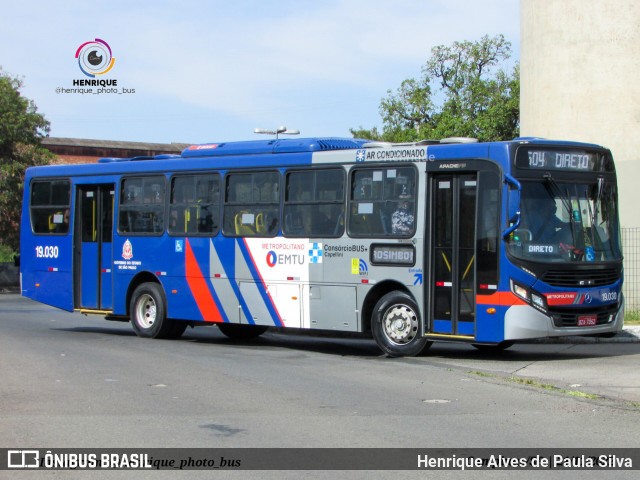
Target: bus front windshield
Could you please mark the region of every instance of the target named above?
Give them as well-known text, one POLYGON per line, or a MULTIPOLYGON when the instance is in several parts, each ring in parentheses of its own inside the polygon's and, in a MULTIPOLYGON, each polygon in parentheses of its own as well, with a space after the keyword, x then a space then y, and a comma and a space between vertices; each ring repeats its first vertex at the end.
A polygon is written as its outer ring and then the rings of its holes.
POLYGON ((578 183, 558 182, 548 176, 537 181, 523 181, 521 197, 521 221, 518 229, 513 232, 507 240, 509 252, 516 257, 530 261, 545 262, 602 262, 621 259, 621 250, 619 240, 619 227, 617 221, 616 196, 615 185, 607 182, 601 177, 592 183, 578 183))

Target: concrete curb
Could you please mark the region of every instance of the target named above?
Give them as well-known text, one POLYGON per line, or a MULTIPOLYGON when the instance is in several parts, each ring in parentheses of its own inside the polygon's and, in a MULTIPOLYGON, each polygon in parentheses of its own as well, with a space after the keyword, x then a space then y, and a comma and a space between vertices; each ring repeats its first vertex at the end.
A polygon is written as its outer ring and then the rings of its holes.
POLYGON ((530 343, 561 344, 591 344, 614 343, 640 343, 640 326, 625 326, 623 330, 614 336, 609 338, 605 337, 591 336, 578 336, 556 337, 531 341, 530 343))

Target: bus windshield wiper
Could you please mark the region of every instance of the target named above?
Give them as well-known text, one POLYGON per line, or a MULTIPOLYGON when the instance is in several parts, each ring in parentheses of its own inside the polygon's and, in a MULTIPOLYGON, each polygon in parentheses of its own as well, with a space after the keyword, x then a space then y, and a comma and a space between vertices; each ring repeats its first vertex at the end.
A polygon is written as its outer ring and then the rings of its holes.
POLYGON ((596 197, 594 201, 594 208, 592 213, 591 224, 594 225, 596 224, 599 210, 600 202, 601 202, 604 188, 604 177, 598 177, 597 182, 597 186, 596 197))
POLYGON ((544 173, 543 179, 547 182, 546 185, 550 191, 552 197, 556 197, 560 199, 564 207, 569 215, 569 220, 572 226, 573 224, 573 219, 571 201, 568 195, 565 194, 558 185, 556 181, 552 177, 550 173, 544 173))

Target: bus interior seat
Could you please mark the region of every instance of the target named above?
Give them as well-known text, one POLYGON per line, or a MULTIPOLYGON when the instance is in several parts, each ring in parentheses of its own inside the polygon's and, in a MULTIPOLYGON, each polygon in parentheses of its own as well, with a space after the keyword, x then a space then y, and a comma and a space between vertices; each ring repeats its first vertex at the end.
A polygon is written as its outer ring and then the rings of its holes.
POLYGON ((54 222, 54 218, 55 214, 52 214, 48 216, 48 226, 49 232, 54 232, 56 229, 56 225, 54 222))
POLYGON ((263 235, 267 233, 267 228, 265 223, 264 214, 262 213, 258 213, 255 217, 255 225, 256 233, 263 235))
POLYGON ((198 225, 200 218, 200 214, 199 209, 196 205, 192 207, 185 207, 184 216, 184 233, 194 233, 198 231, 198 225))
POLYGON ((269 213, 262 212, 255 215, 255 222, 256 234, 267 236, 271 236, 277 233, 278 221, 276 217, 269 213))
POLYGON ((256 231, 255 232, 255 227, 253 214, 249 214, 249 212, 245 211, 239 211, 235 216, 234 220, 235 224, 235 230, 237 235, 254 235, 256 231), (253 221, 247 223, 247 219, 251 216, 253 221))
POLYGON ((66 233, 68 228, 68 215, 66 219, 65 218, 64 213, 60 211, 54 213, 47 216, 48 227, 49 233, 66 233))

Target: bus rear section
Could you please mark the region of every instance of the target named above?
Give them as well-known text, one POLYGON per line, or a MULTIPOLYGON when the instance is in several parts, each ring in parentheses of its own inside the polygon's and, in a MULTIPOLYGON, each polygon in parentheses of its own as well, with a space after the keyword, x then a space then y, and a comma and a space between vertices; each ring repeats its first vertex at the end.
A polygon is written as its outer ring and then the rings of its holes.
POLYGON ((43 303, 70 311, 74 310, 73 295, 73 228, 71 223, 73 203, 71 195, 72 187, 70 179, 62 177, 32 178, 31 174, 37 169, 28 169, 26 174, 21 224, 21 265, 20 274, 22 295, 43 303))

